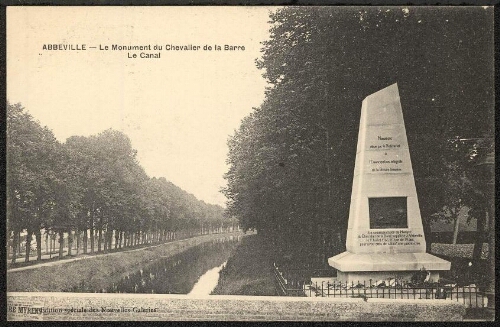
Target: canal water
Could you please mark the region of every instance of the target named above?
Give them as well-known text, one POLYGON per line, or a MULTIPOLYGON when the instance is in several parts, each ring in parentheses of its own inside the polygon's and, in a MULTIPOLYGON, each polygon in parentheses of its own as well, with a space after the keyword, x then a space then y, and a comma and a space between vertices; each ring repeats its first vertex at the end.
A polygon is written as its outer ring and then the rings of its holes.
POLYGON ((127 275, 120 280, 111 284, 106 289, 96 289, 84 281, 80 282, 79 286, 69 289, 70 292, 142 293, 173 294, 185 294, 198 295, 209 294, 216 287, 219 276, 219 272, 225 264, 230 256, 241 240, 241 236, 228 236, 213 241, 200 244, 172 257, 160 259, 150 264, 127 275))

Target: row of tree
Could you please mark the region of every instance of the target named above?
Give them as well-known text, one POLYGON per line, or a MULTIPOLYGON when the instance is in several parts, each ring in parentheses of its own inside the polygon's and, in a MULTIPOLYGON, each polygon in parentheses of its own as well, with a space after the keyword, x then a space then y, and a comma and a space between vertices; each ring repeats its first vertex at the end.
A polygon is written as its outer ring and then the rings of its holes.
POLYGON ((349 209, 361 104, 364 97, 396 82, 399 87, 410 151, 424 225, 428 234, 430 220, 440 217, 453 221, 462 206, 470 208, 469 217, 484 217, 485 198, 494 196, 474 184, 474 167, 481 157, 493 149, 493 76, 491 69, 493 61, 491 11, 480 8, 447 8, 443 10, 424 8, 286 7, 271 13, 270 39, 263 42, 262 57, 256 62, 269 84, 263 104, 243 120, 240 127, 229 141, 229 170, 226 175, 228 186, 224 191, 228 199, 228 213, 238 217, 244 228, 257 230, 275 244, 280 260, 290 259, 296 263, 318 260, 326 265, 326 258, 344 250, 349 209))
POLYGON ((211 205, 199 200, 163 178, 149 178, 136 159, 136 152, 132 147, 129 138, 121 132, 109 130, 90 137, 72 136, 63 143, 58 142, 49 128, 43 127, 19 104, 8 104, 7 117, 7 225, 13 253, 12 262, 16 260, 18 244, 23 241, 19 238, 26 233, 26 246, 25 261, 29 261, 31 239, 35 235, 38 261, 42 258, 42 231, 58 234, 61 252, 65 233, 76 235, 78 243, 83 242, 83 251, 87 252, 87 243, 90 239, 90 253, 110 250, 112 244, 117 248, 139 244, 164 241, 180 230, 200 230, 232 224, 231 220, 224 218, 224 209, 217 205, 211 205))

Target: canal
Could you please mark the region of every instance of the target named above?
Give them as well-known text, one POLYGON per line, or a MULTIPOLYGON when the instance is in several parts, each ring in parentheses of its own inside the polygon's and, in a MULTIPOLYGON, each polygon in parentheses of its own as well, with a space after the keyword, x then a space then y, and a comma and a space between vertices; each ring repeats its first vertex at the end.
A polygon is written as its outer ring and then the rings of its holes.
POLYGON ((210 294, 217 284, 220 271, 241 240, 242 236, 228 236, 208 242, 203 243, 171 257, 160 259, 125 275, 109 284, 106 288, 97 289, 83 279, 79 285, 66 290, 70 292, 111 293, 140 293, 173 294, 210 294))

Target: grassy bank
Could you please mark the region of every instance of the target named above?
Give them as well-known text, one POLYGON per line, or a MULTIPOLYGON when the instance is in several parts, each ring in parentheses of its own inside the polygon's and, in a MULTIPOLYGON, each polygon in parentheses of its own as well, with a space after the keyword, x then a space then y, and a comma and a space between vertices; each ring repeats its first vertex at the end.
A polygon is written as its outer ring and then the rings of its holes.
POLYGON ((277 295, 274 283, 274 277, 271 269, 272 263, 269 255, 271 251, 257 233, 244 238, 236 249, 224 268, 221 270, 219 282, 212 294, 223 295, 246 295, 269 296, 277 295))
POLYGON ((12 292, 16 291, 23 292, 64 291, 76 286, 83 280, 97 288, 104 288, 111 283, 119 280, 126 275, 158 259, 173 256, 199 244, 230 235, 239 235, 243 233, 234 233, 230 234, 211 234, 167 243, 141 249, 86 257, 78 261, 58 262, 48 266, 42 266, 27 270, 7 272, 7 291, 12 292))

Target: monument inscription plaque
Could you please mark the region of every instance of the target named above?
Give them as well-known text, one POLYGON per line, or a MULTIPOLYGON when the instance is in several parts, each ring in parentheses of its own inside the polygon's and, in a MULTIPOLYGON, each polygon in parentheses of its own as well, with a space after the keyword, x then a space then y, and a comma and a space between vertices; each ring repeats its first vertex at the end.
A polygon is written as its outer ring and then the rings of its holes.
POLYGON ((383 197, 381 198, 369 198, 369 209, 370 229, 404 228, 408 228, 407 213, 407 197, 383 197))
MULTIPOLYGON (((450 270, 450 263, 427 253, 421 217, 402 112, 397 84, 394 84, 369 96, 363 100, 361 114, 351 199, 345 252, 329 259, 329 264, 339 270, 339 277, 349 280, 392 277, 396 271, 411 273, 422 268, 433 271, 450 270)), ((434 273, 434 278, 438 278, 438 274, 434 273)))

